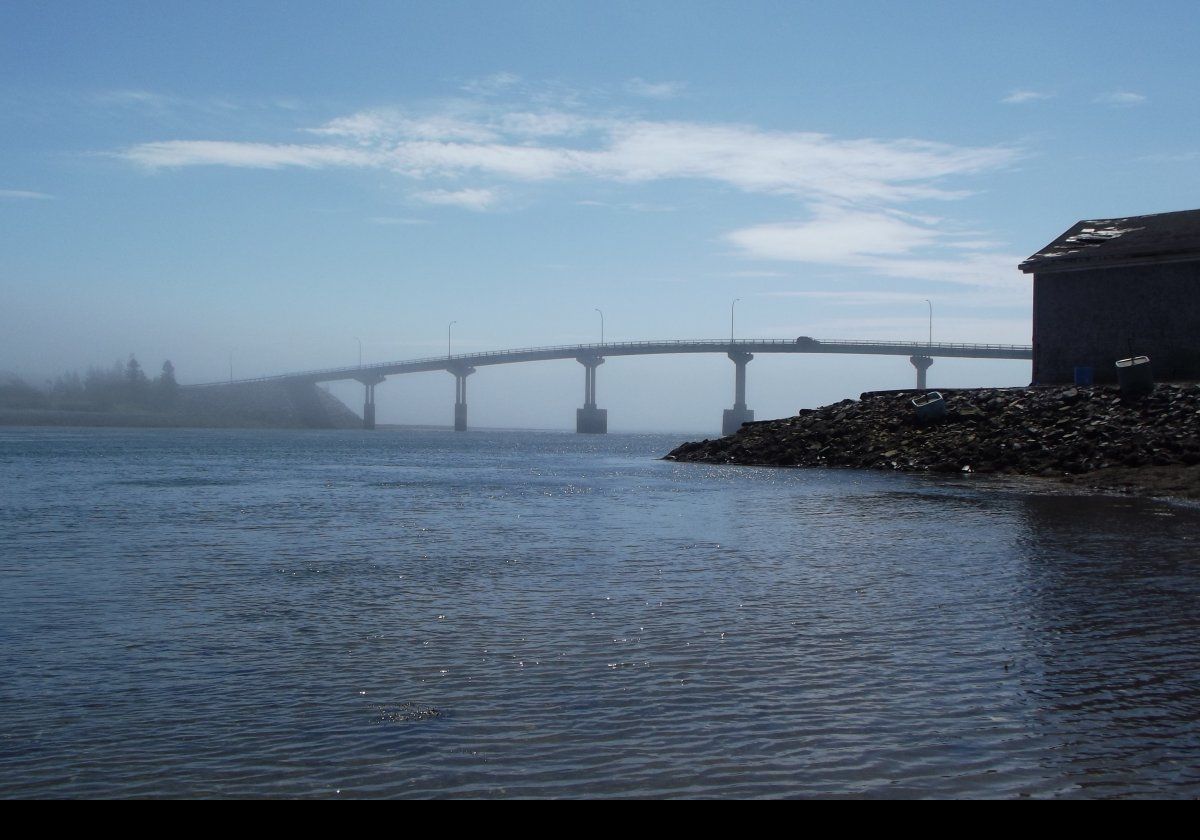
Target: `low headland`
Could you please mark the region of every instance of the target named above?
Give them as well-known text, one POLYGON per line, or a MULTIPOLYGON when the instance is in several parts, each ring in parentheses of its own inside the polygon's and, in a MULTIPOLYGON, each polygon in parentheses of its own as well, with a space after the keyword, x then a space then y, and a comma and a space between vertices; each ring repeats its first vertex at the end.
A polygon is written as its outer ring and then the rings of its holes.
POLYGON ((946 413, 931 419, 919 419, 913 400, 925 391, 870 392, 817 409, 803 409, 794 417, 745 424, 736 434, 723 438, 683 444, 665 456, 667 460, 781 467, 832 467, 936 473, 981 473, 1050 478, 1088 488, 1155 496, 1200 499, 1200 384, 1164 384, 1140 398, 1123 398, 1116 386, 1046 386, 941 390, 946 413))
POLYGON ((38 389, 14 374, 0 373, 0 426, 210 427, 214 428, 361 428, 362 420, 334 396, 313 383, 272 381, 189 387, 176 384, 172 363, 164 362, 162 374, 153 379, 147 377, 133 356, 126 362, 117 362, 111 369, 93 368, 84 376, 66 374, 38 389))

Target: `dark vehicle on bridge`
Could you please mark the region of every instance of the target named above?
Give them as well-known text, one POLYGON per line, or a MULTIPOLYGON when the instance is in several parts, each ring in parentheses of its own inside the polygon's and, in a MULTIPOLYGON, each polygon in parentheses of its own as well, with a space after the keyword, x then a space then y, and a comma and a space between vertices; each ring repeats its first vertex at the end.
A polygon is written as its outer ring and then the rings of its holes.
POLYGON ((818 340, 808 336, 801 336, 796 339, 795 344, 806 347, 816 346, 820 344, 818 340))

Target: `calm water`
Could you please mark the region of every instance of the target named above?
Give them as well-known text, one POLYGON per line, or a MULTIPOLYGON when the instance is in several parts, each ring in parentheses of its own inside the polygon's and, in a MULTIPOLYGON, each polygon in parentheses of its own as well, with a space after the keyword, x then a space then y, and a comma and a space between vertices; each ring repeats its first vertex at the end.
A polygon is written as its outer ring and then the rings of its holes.
POLYGON ((847 472, 719 468, 657 461, 676 437, 517 433, 0 430, 0 796, 1197 796, 1200 790, 1200 511, 1126 499, 1035 494, 989 482, 847 472))

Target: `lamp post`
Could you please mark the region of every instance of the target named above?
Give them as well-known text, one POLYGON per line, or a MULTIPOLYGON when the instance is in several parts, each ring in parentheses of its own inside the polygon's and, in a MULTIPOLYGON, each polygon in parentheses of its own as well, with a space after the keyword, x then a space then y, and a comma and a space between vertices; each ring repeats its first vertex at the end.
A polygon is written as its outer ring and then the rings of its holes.
POLYGON ((930 300, 926 299, 925 302, 927 303, 929 310, 929 338, 928 342, 931 347, 932 344, 932 320, 933 316, 932 309, 932 304, 930 300))
POLYGON ((358 367, 362 369, 362 343, 360 338, 356 337, 355 339, 358 345, 358 367))
POLYGON ((451 328, 458 322, 452 321, 448 324, 447 331, 447 353, 448 359, 451 355, 451 328))
POLYGON ((595 308, 595 310, 600 316, 600 344, 603 345, 605 340, 604 337, 604 314, 599 308, 595 308))
POLYGON ((734 314, 736 303, 740 301, 740 297, 732 301, 731 306, 731 344, 734 340, 734 314))

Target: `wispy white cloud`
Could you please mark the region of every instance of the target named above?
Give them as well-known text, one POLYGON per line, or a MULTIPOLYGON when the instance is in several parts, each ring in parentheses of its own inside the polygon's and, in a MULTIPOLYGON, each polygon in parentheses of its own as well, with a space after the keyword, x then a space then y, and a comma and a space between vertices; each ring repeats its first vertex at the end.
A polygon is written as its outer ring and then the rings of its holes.
POLYGON ((721 182, 747 192, 790 195, 807 200, 870 201, 894 202, 925 198, 955 198, 965 193, 939 186, 940 179, 985 171, 1003 166, 1018 157, 1015 149, 999 147, 960 147, 928 141, 908 140, 842 139, 815 133, 765 131, 747 126, 677 122, 634 121, 612 127, 608 145, 585 157, 582 162, 595 174, 628 182, 688 178, 721 182))
POLYGON ((805 222, 767 224, 741 229, 728 234, 728 239, 745 253, 761 259, 836 264, 881 255, 904 254, 937 240, 939 236, 936 230, 913 224, 894 214, 845 210, 840 208, 827 207, 818 211, 816 218, 805 222))
POLYGON ((610 202, 586 199, 575 202, 580 206, 598 207, 644 213, 665 213, 676 212, 679 208, 673 205, 642 202, 610 202))
POLYGON ((287 167, 320 168, 338 166, 364 167, 378 165, 380 161, 377 154, 371 151, 342 146, 252 143, 227 141, 179 140, 140 144, 122 152, 120 156, 148 169, 174 168, 203 165, 214 165, 247 168, 276 169, 287 167))
POLYGON ((150 91, 137 89, 118 89, 99 92, 92 98, 97 105, 109 106, 130 107, 128 106, 147 107, 162 109, 175 105, 176 99, 167 95, 150 91))
POLYGON ((52 195, 36 191, 22 190, 0 189, 0 198, 7 199, 30 200, 49 200, 54 198, 52 195))
POLYGON ((646 98, 661 100, 670 99, 680 96, 686 88, 686 83, 675 81, 649 82, 641 78, 636 77, 627 80, 624 86, 626 91, 633 95, 646 98))
POLYGON ((1000 100, 1003 104, 1018 105, 1047 100, 1053 98, 1053 94, 1040 91, 1025 89, 1018 89, 1012 91, 1000 100))
POLYGON ((1116 107, 1129 107, 1143 104, 1148 101, 1147 97, 1141 94, 1125 90, 1114 90, 1100 95, 1096 97, 1095 102, 1116 107))
POLYGON ((1016 267, 1022 256, 990 248, 976 250, 957 248, 956 234, 944 224, 931 224, 912 216, 890 211, 865 211, 826 206, 817 208, 814 217, 807 221, 760 225, 733 231, 725 237, 745 256, 756 259, 797 262, 852 269, 886 277, 1004 289, 1025 294, 1026 288, 1016 267))
POLYGON ((299 100, 278 99, 253 103, 221 97, 204 97, 194 98, 143 89, 112 89, 91 94, 88 98, 89 104, 105 109, 137 112, 157 118, 178 117, 202 115, 226 117, 232 113, 255 109, 298 110, 303 107, 299 100))
MULTIPOLYGON (((1003 170, 1022 156, 1021 149, 1008 145, 965 146, 920 139, 845 138, 816 132, 766 130, 752 125, 636 118, 624 113, 587 113, 579 109, 543 106, 532 95, 511 106, 490 94, 530 86, 508 73, 471 84, 489 95, 416 107, 377 108, 346 114, 303 131, 310 143, 243 142, 228 140, 168 140, 138 144, 118 154, 150 170, 204 165, 265 168, 356 168, 381 170, 418 187, 412 198, 425 203, 481 211, 496 208, 508 185, 559 182, 638 184, 682 180, 707 182, 749 194, 774 195, 795 201, 801 220, 754 225, 729 232, 726 238, 745 258, 843 267, 895 277, 990 286, 1003 285, 1018 260, 979 231, 951 230, 942 219, 911 214, 908 207, 919 200, 950 201, 970 194, 971 177, 1003 170)), ((650 202, 614 202, 606 205, 643 212, 675 209, 650 202)))
POLYGON ((903 278, 927 282, 952 283, 978 287, 989 287, 1008 291, 1020 296, 1020 300, 1028 300, 1029 287, 1027 278, 1017 270, 1017 264, 1028 255, 1018 253, 986 252, 947 255, 942 252, 886 258, 866 258, 859 261, 859 266, 875 274, 896 278, 903 278))
POLYGON ((372 166, 413 178, 456 178, 468 175, 527 181, 585 177, 622 182, 646 182, 670 179, 699 179, 722 183, 746 192, 790 195, 807 201, 888 202, 962 197, 964 190, 944 187, 943 180, 999 169, 1019 157, 1018 149, 1002 146, 967 147, 922 140, 842 139, 819 133, 765 131, 751 126, 584 117, 568 112, 511 110, 481 118, 469 115, 461 107, 417 117, 400 111, 372 110, 344 116, 311 130, 328 141, 321 144, 277 144, 203 140, 173 140, 141 144, 125 150, 122 156, 147 168, 213 165, 271 168, 298 167, 372 166), (569 145, 553 141, 568 134, 575 141, 569 145))
POLYGON ((543 110, 541 111, 515 111, 502 114, 497 120, 497 126, 502 132, 526 138, 575 136, 603 128, 608 121, 557 110, 543 110))
POLYGON ((461 86, 462 91, 476 95, 493 96, 511 90, 522 81, 519 75, 507 71, 490 74, 484 77, 469 80, 461 86))
POLYGON ((482 211, 488 209, 494 205, 498 199, 496 192, 489 189, 473 188, 456 190, 447 190, 441 189, 416 193, 414 197, 424 202, 432 204, 454 206, 476 211, 482 211))
POLYGON ((394 108, 381 108, 362 111, 335 119, 319 127, 308 129, 312 134, 344 138, 363 144, 384 143, 399 139, 420 141, 431 140, 454 142, 488 143, 498 140, 497 132, 484 123, 456 113, 451 108, 441 113, 416 115, 394 108))

